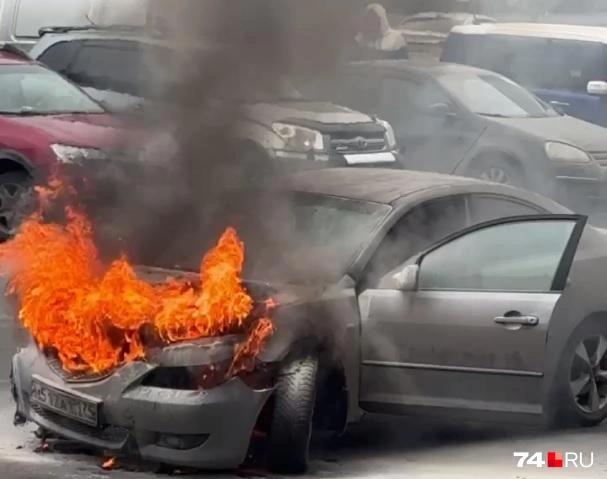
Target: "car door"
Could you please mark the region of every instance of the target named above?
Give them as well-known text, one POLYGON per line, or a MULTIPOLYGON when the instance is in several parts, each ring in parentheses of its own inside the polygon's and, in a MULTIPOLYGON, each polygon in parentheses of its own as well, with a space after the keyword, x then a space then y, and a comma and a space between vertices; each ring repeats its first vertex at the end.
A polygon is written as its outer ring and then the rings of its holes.
POLYGON ((607 73, 607 50, 603 43, 567 40, 549 40, 549 58, 559 58, 559 62, 546 62, 545 74, 543 82, 543 87, 535 89, 535 93, 542 99, 558 109, 569 115, 602 125, 607 125, 607 104, 602 96, 589 94, 586 87, 590 81, 604 81, 607 73))
POLYGON ((449 95, 430 78, 384 77, 382 81, 380 115, 392 124, 400 151, 403 155, 405 168, 451 173, 456 166, 475 142, 482 130, 481 124, 470 121, 469 116, 453 103, 449 95))
POLYGON ((360 294, 362 371, 360 397, 361 405, 369 411, 410 413, 439 412, 478 417, 481 412, 495 419, 500 413, 541 414, 542 378, 544 369, 546 337, 551 315, 565 285, 568 273, 586 218, 575 215, 533 215, 507 218, 480 224, 441 243, 412 262, 418 267, 417 288, 409 291, 397 286, 392 275, 403 268, 397 268, 360 294))

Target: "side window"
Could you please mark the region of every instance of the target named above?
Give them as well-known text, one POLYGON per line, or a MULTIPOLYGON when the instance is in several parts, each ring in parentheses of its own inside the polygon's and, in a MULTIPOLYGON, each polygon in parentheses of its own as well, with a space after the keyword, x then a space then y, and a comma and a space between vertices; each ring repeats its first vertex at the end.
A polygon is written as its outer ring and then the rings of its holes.
POLYGON ((556 272, 576 223, 574 220, 532 220, 518 222, 499 224, 471 232, 444 245, 426 255, 421 262, 419 281, 420 290, 455 290, 531 292, 547 292, 551 291, 556 272))
POLYGON ((138 95, 142 79, 142 53, 135 42, 115 42, 102 43, 85 43, 78 53, 70 67, 68 76, 77 83, 83 86, 95 88, 101 90, 109 90, 124 94, 138 95))
POLYGON ((546 212, 541 209, 531 205, 503 197, 486 195, 470 195, 468 199, 469 208, 471 219, 471 224, 478 224, 496 219, 512 216, 541 214, 546 212))
POLYGON ((406 79, 387 78, 382 80, 381 99, 381 107, 382 115, 385 119, 396 127, 400 127, 413 124, 420 120, 420 115, 424 116, 429 114, 433 106, 439 104, 450 104, 450 99, 433 81, 419 82, 406 79))
POLYGON ((559 57, 559 61, 552 64, 548 71, 547 81, 551 87, 586 93, 588 81, 604 79, 607 71, 606 50, 603 44, 599 42, 567 41, 562 40, 551 40, 551 58, 559 57))
POLYGON ((367 266, 365 276, 365 282, 370 285, 397 266, 416 254, 454 233, 468 227, 465 200, 464 194, 455 196, 432 200, 415 207, 403 216, 388 233, 381 243, 367 266))
POLYGON ((74 58, 82 44, 80 41, 67 41, 54 44, 47 49, 37 58, 38 61, 44 64, 54 71, 64 74, 66 73, 68 67, 74 58))

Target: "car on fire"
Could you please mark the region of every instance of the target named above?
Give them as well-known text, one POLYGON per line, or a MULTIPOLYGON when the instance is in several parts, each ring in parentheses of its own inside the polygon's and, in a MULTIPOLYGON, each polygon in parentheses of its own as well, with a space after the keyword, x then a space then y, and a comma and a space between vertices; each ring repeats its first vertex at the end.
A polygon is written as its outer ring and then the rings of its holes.
MULTIPOLYGON (((11 381, 18 423, 29 419, 50 433, 116 453, 129 452, 157 462, 205 468, 233 468, 245 461, 252 437, 266 437, 269 465, 273 470, 294 473, 306 470, 311 430, 316 428, 340 433, 365 412, 441 416, 462 419, 590 426, 600 423, 607 414, 607 301, 602 289, 607 269, 607 233, 586 223, 587 218, 537 194, 486 181, 425 172, 343 168, 298 172, 289 176, 276 190, 233 192, 215 227, 224 228, 229 217, 247 246, 246 287, 256 299, 272 298, 276 305, 272 313, 274 332, 248 372, 234 376, 216 375, 231 363, 238 338, 233 335, 181 342, 150 351, 146 360, 131 361, 104 374, 71 373, 32 342, 12 358, 11 381), (268 234, 260 234, 260 213, 270 223, 268 234)), ((140 267, 137 274, 150 282, 192 274, 184 264, 179 271, 159 266, 140 267)))
MULTIPOLYGON (((288 78, 283 78, 277 91, 269 91, 263 85, 258 94, 237 98, 240 113, 235 119, 235 134, 255 174, 263 170, 269 165, 303 167, 367 166, 400 168, 392 127, 388 123, 374 115, 370 115, 328 102, 319 102, 304 98, 288 78)), ((41 37, 30 53, 34 58, 76 83, 115 113, 130 113, 138 109, 143 112, 158 106, 166 112, 165 93, 168 85, 184 80, 175 78, 175 71, 186 77, 186 69, 197 66, 197 58, 207 58, 208 53, 226 47, 220 46, 193 46, 187 49, 173 44, 158 34, 145 29, 129 28, 118 25, 99 26, 88 25, 80 27, 50 27, 41 29, 41 37)), ((256 81, 251 72, 250 81, 247 85, 251 85, 256 81)), ((218 110, 227 109, 220 105, 218 110)))
POLYGON ((130 140, 124 132, 128 130, 123 123, 111 115, 98 103, 77 86, 51 70, 33 60, 14 46, 7 44, 0 47, 0 87, 3 93, 0 103, 0 242, 14 234, 28 208, 28 202, 33 184, 46 178, 53 165, 69 163, 78 158, 86 158, 92 161, 107 159, 109 151, 127 148, 130 140))

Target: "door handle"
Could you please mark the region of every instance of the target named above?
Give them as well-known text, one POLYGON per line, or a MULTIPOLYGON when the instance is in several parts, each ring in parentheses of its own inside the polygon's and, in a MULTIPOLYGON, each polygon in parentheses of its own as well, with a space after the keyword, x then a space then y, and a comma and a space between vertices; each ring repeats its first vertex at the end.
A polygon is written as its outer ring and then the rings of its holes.
POLYGON ((517 325, 536 326, 539 322, 539 317, 532 315, 521 315, 519 316, 499 316, 494 318, 494 322, 499 324, 506 325, 517 325))
POLYGON ((570 105, 570 103, 557 101, 550 101, 550 104, 555 106, 564 107, 569 107, 570 105))

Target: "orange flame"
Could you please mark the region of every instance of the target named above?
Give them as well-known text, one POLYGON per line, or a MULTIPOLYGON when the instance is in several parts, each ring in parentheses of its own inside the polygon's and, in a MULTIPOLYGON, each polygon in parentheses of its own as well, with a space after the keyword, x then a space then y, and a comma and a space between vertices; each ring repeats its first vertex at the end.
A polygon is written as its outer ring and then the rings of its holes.
POLYGON ((101 465, 101 468, 105 470, 109 470, 113 469, 117 466, 117 462, 115 457, 109 457, 109 458, 103 461, 101 465))
MULTIPOLYGON (((216 245, 203 258, 200 270, 200 287, 175 279, 153 285, 139 279, 126 257, 119 258, 106 267, 101 262, 93 240, 91 224, 82 212, 73 207, 66 207, 66 226, 43 222, 43 213, 62 191, 70 195, 73 191, 54 178, 47 188, 37 189, 41 209, 23 223, 16 237, 0 246, 0 261, 12 269, 8 293, 17 295, 20 301, 19 318, 42 350, 54 350, 67 371, 105 372, 130 361, 146 359, 146 352, 141 335, 144 325, 152 326, 165 343, 236 333, 249 332, 249 336, 235 351, 233 371, 250 368, 250 362, 261 349, 273 330, 271 320, 251 317, 255 303, 242 284, 241 276, 244 259, 244 245, 233 228, 227 228, 216 245)), ((266 310, 274 303, 268 300, 266 310)))

